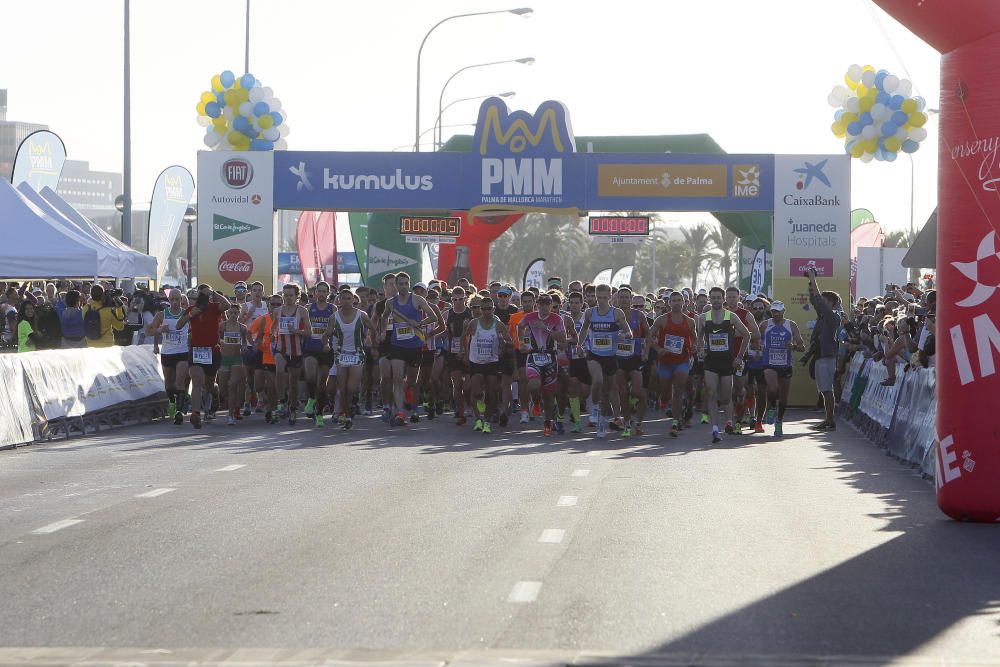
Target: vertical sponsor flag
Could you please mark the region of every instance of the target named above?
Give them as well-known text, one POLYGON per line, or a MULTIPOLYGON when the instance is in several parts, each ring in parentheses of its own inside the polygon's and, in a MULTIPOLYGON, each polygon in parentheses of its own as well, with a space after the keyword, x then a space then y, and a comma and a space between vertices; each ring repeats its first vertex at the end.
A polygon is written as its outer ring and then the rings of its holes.
POLYGON ((405 238, 400 232, 399 218, 402 213, 398 211, 371 212, 368 217, 367 286, 381 286, 382 277, 387 273, 407 272, 412 277, 418 275, 422 266, 421 244, 407 243, 405 238))
POLYGON ((605 284, 609 284, 612 278, 613 270, 612 268, 608 268, 599 272, 595 277, 593 283, 595 285, 605 284))
POLYGON ((336 213, 327 211, 320 214, 316 220, 316 251, 323 280, 334 286, 338 283, 338 269, 336 235, 336 213))
POLYGON ((154 185, 147 228, 147 253, 157 258, 157 282, 161 282, 168 267, 168 259, 177 237, 185 213, 194 193, 194 180, 188 169, 175 165, 167 168, 160 173, 154 185))
POLYGON ((316 228, 318 216, 316 212, 310 211, 305 211, 300 214, 296 229, 296 239, 299 262, 305 285, 308 289, 322 279, 322 270, 318 253, 316 228))
POLYGON ((634 265, 630 265, 621 268, 615 273, 611 280, 611 286, 616 289, 621 287, 623 285, 631 283, 632 274, 634 269, 634 265))
POLYGON ((545 258, 538 258, 529 263, 524 273, 523 284, 523 291, 531 287, 535 287, 541 290, 545 289, 544 275, 545 271, 545 258))
POLYGON ((751 270, 749 294, 755 295, 764 293, 766 269, 766 250, 764 246, 760 246, 753 260, 751 270))
POLYGON ((66 149, 60 137, 47 129, 30 133, 19 145, 14 159, 11 182, 15 188, 24 181, 38 193, 45 186, 56 191, 66 157, 66 149))
POLYGON ((352 240, 361 276, 361 280, 362 284, 367 284, 368 268, 368 214, 361 212, 351 212, 349 215, 349 222, 352 240))

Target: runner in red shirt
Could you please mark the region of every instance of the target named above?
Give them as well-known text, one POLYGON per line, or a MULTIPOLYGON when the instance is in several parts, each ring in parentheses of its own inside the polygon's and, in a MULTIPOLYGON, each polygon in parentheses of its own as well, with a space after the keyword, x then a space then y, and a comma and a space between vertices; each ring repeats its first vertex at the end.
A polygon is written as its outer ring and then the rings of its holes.
POLYGON ((194 305, 187 308, 178 321, 177 328, 182 328, 190 322, 191 340, 191 353, 189 373, 192 382, 190 422, 194 428, 200 429, 202 425, 202 409, 214 418, 214 413, 211 409, 214 398, 211 391, 206 392, 206 386, 214 388, 216 375, 221 362, 221 355, 218 330, 225 313, 231 305, 227 298, 215 291, 208 284, 203 284, 198 287, 198 296, 194 305))
MULTIPOLYGON (((752 313, 740 303, 741 290, 733 285, 726 289, 725 308, 736 314, 750 332, 751 336, 751 342, 748 349, 758 349, 760 344, 760 333, 752 313)), ((746 409, 746 400, 747 374, 745 371, 734 375, 733 380, 733 397, 735 412, 735 429, 737 434, 741 432, 741 422, 747 414, 746 409)), ((734 349, 739 350, 743 339, 737 335, 734 339, 734 349)), ((746 361, 743 368, 747 368, 746 361)), ((752 422, 746 423, 749 427, 752 422)))
POLYGON ((656 318, 648 333, 648 346, 658 354, 658 372, 661 404, 671 400, 672 414, 671 436, 676 438, 681 428, 681 398, 685 392, 690 371, 693 346, 696 336, 695 321, 683 312, 684 304, 683 294, 675 291, 670 296, 668 300, 670 311, 656 318))

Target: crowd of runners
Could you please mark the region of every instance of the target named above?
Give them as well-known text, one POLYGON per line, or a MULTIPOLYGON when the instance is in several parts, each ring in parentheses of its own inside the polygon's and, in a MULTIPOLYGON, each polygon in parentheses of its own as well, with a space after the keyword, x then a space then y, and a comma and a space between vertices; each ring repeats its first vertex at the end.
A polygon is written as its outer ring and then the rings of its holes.
MULTIPOLYGON (((698 423, 711 425, 711 442, 750 431, 781 436, 795 352, 807 351, 797 323, 786 317, 785 304, 729 287, 697 290, 660 288, 654 295, 635 292, 628 286, 593 285, 551 277, 546 288, 517 291, 496 281, 481 290, 464 279, 452 287, 440 281, 412 284, 407 273, 385 275, 381 288, 316 285, 304 292, 294 283, 269 296, 261 283, 237 284, 231 297, 203 285, 187 294, 170 289, 167 306, 154 315, 142 332, 158 347, 164 372, 170 417, 179 426, 187 418, 195 429, 223 410, 230 425, 251 417, 294 426, 301 415, 322 429, 329 419, 348 430, 357 416, 379 414, 390 429, 428 419, 450 419, 483 434, 540 421, 545 436, 596 429, 597 438, 616 432, 626 438, 644 435, 646 415, 658 412, 668 417, 671 438, 698 423)), ((828 412, 814 430, 834 429, 833 395, 836 349, 829 355, 822 321, 840 321, 838 295, 820 291, 812 276, 808 284, 820 321, 812 335, 813 374, 828 412)))

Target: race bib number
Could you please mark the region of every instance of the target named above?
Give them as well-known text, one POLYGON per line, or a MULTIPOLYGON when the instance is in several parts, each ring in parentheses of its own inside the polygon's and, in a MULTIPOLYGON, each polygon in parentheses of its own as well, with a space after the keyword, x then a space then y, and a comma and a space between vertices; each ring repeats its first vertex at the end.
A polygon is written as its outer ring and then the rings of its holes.
POLYGON ((788 349, 770 349, 768 355, 768 364, 774 366, 784 366, 788 365, 788 349))
POLYGON ((591 344, 593 350, 598 351, 607 351, 611 349, 611 336, 599 336, 592 339, 591 344))
POLYGON ((278 330, 280 335, 287 335, 293 332, 296 328, 296 317, 279 317, 278 330))
POLYGON ((395 334, 397 342, 398 341, 410 340, 415 336, 411 327, 407 325, 397 325, 395 329, 395 334))
POLYGON ((327 328, 313 325, 311 329, 311 338, 315 340, 321 340, 327 328))
POLYGON ((341 352, 338 359, 338 364, 342 366, 355 366, 361 364, 359 355, 355 352, 341 352))
POLYGON ((494 355, 494 347, 491 340, 477 340, 477 353, 480 360, 484 360, 492 358, 494 355))
POLYGON ((617 343, 616 348, 616 352, 617 356, 623 356, 627 357, 632 355, 634 351, 634 343, 633 339, 628 341, 621 341, 617 343))
POLYGON ((552 363, 552 359, 550 355, 545 353, 533 353, 530 358, 532 365, 539 367, 548 365, 548 364, 552 363))
POLYGON ((194 347, 192 353, 192 360, 195 365, 206 365, 211 366, 213 361, 213 349, 210 347, 194 347))
POLYGON ((460 354, 462 350, 462 343, 461 339, 453 339, 451 342, 451 352, 454 354, 460 354))
POLYGON ((674 335, 667 335, 664 340, 664 349, 666 353, 676 355, 682 354, 685 340, 683 337, 674 335))
POLYGON ((223 332, 223 342, 227 344, 234 345, 238 345, 241 341, 241 336, 240 332, 223 332))
POLYGON ((186 332, 173 330, 165 333, 165 341, 167 345, 176 346, 184 345, 186 341, 186 332))
POLYGON ((729 350, 729 338, 727 334, 723 333, 709 333, 709 350, 713 352, 724 352, 729 350))

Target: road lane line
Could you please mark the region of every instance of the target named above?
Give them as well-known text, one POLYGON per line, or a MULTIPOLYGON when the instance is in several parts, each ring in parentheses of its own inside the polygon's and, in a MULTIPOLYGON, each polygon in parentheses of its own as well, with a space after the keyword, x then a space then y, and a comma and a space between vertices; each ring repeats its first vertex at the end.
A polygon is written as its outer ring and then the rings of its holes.
POLYGON ((75 519, 68 519, 46 525, 33 531, 32 534, 40 535, 53 533, 64 528, 72 526, 83 522, 83 520, 75 519))
POLYGON ((573 471, 572 476, 575 477, 584 477, 589 476, 591 471, 588 469, 578 469, 573 471))
POLYGON ((152 498, 160 496, 176 490, 177 489, 171 488, 159 488, 134 496, 137 498, 152 498))
POLYGON ((578 498, 577 496, 560 496, 556 505, 560 507, 565 507, 574 506, 577 504, 578 498))
POLYGON ((520 581, 515 584, 508 598, 508 602, 519 603, 527 603, 534 602, 537 598, 543 582, 529 581, 520 581))
POLYGON ((557 544, 561 543, 565 534, 565 530, 561 529, 544 529, 538 540, 541 543, 557 544))
POLYGON ((225 472, 234 471, 239 469, 245 467, 245 464, 234 464, 232 465, 226 466, 217 470, 217 472, 225 472))
POLYGON ((586 453, 586 456, 592 457, 596 457, 601 455, 601 453, 602 452, 594 450, 596 451, 590 451, 586 453))

